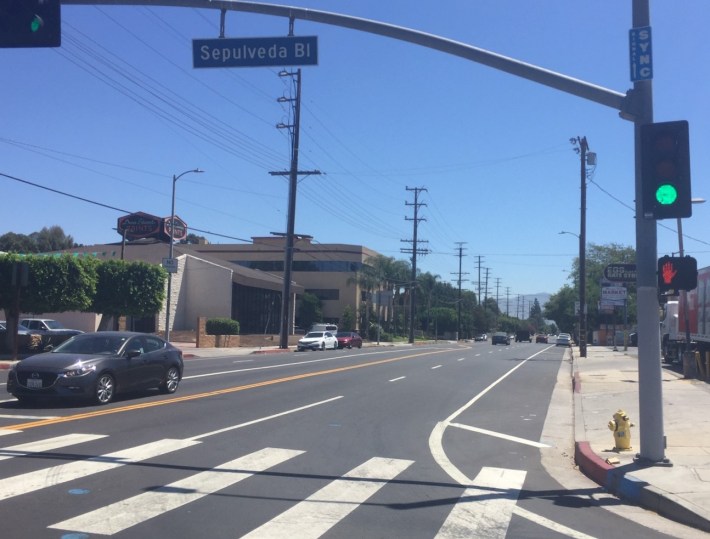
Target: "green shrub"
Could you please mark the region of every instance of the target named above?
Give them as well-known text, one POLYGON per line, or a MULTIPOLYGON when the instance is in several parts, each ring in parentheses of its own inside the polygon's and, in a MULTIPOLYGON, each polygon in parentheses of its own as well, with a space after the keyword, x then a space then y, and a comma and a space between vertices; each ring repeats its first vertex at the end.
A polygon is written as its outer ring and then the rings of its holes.
POLYGON ((206 320, 206 332, 210 335, 239 335, 240 331, 240 325, 238 321, 226 318, 215 318, 206 320))

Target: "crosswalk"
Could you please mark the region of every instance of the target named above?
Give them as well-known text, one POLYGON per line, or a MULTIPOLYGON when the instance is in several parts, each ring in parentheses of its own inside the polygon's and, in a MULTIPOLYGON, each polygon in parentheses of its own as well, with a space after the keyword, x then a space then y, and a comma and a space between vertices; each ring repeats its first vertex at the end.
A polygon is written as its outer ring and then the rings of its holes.
MULTIPOLYGON (((129 530, 129 536, 140 536, 138 526, 253 478, 279 466, 292 465, 299 471, 298 459, 306 454, 304 450, 274 447, 266 447, 238 456, 208 469, 185 467, 183 478, 150 488, 125 485, 114 494, 124 497, 87 510, 90 500, 78 510, 71 505, 61 510, 78 512, 40 523, 47 531, 58 530, 61 537, 113 536, 129 530)), ((44 467, 52 460, 41 458, 43 454, 102 440, 106 435, 80 433, 65 435, 33 442, 0 447, 0 519, 8 519, 3 506, 15 498, 60 485, 85 485, 89 478, 132 464, 141 463, 191 448, 206 442, 193 439, 163 439, 87 458, 67 456, 63 463, 12 475, 12 459, 36 457, 25 460, 44 467)), ((330 477, 328 483, 293 503, 290 507, 241 535, 250 539, 267 539, 284 537, 313 538, 321 537, 370 500, 416 463, 411 460, 374 456, 339 476, 330 477)), ((444 539, 459 537, 504 537, 525 477, 524 471, 484 467, 471 486, 462 490, 458 503, 453 502, 448 516, 431 535, 444 539)))

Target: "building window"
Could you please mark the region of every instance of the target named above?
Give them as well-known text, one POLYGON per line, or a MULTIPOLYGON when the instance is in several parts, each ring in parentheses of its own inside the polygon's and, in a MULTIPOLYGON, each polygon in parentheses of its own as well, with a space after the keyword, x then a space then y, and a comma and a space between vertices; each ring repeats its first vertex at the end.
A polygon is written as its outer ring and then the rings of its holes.
MULTIPOLYGON (((295 272, 334 272, 355 273, 361 270, 364 264, 362 262, 325 260, 320 261, 316 260, 311 260, 307 261, 293 261, 292 270, 295 272)), ((284 261, 263 261, 253 260, 249 261, 239 260, 232 260, 230 262, 247 268, 271 272, 283 272, 284 265, 284 261)))
POLYGON ((339 289, 306 289, 305 292, 311 294, 315 295, 318 299, 322 301, 327 300, 339 300, 339 289))

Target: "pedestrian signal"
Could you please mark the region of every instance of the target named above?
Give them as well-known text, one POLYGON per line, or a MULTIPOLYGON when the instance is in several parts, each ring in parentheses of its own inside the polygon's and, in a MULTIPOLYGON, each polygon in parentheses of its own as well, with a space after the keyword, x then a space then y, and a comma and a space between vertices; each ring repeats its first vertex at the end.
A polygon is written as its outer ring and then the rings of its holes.
POLYGON ((697 286, 698 275, 696 259, 688 256, 684 257, 673 257, 665 256, 658 259, 658 285, 659 293, 673 295, 678 291, 683 290, 694 290, 697 286))

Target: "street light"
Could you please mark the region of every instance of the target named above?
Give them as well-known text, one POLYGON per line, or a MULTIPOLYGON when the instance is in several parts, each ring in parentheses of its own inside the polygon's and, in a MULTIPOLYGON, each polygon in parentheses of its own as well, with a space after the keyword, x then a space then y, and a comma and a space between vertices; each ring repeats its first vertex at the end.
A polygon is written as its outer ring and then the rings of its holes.
MULTIPOLYGON (((178 175, 173 175, 172 182, 172 197, 170 225, 169 259, 172 264, 174 251, 174 231, 175 209, 175 197, 176 183, 179 178, 189 173, 200 173, 204 172, 202 169, 196 168, 184 172, 178 175)), ((166 342, 170 340, 170 314, 172 285, 172 271, 169 275, 167 296, 166 305, 166 317, 165 338, 166 342)))

